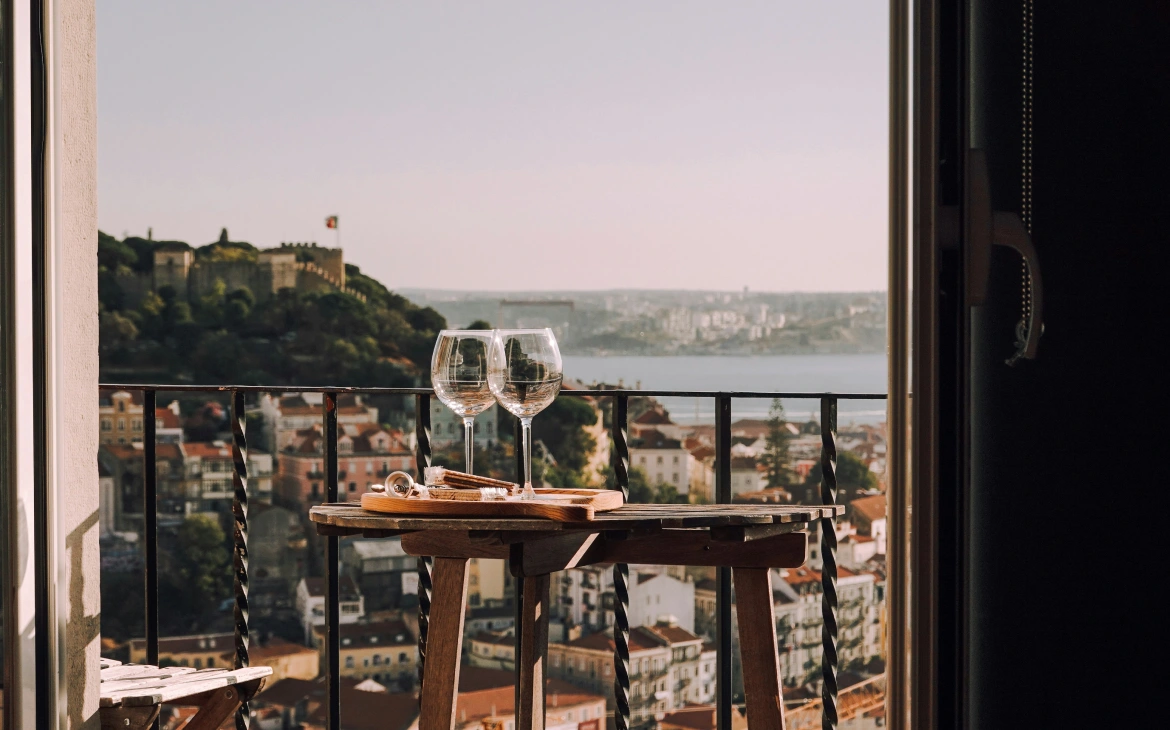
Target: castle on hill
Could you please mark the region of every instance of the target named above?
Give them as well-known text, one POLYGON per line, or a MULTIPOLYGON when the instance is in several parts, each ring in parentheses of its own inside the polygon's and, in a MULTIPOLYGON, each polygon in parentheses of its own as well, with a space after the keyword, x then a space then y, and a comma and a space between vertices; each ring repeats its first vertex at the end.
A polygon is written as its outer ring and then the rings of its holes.
MULTIPOLYGON (((222 281, 228 293, 243 288, 250 290, 257 301, 269 299, 282 289, 288 288, 300 293, 336 291, 346 293, 365 302, 365 295, 346 287, 346 275, 342 249, 321 247, 314 243, 281 243, 278 247, 259 250, 254 261, 245 257, 238 260, 205 260, 196 258, 194 249, 182 242, 163 242, 154 249, 151 272, 125 272, 118 274, 117 281, 129 306, 137 306, 148 291, 156 293, 165 286, 171 286, 181 300, 193 301, 215 289, 217 282, 222 281)), ((226 230, 221 235, 219 244, 228 244, 226 230)))

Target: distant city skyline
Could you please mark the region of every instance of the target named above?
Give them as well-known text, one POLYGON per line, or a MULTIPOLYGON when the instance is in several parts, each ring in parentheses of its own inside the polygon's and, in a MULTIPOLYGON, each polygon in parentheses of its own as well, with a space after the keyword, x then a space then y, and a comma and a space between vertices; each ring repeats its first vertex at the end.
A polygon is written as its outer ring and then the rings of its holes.
POLYGON ((99 225, 105 232, 209 243, 226 227, 233 238, 267 248, 285 241, 337 242, 325 217, 338 214, 345 258, 393 288, 493 291, 636 289, 792 291, 873 291, 886 289, 887 157, 887 9, 880 3, 739 2, 551 3, 346 3, 328 7, 301 2, 273 5, 225 2, 146 4, 107 0, 98 5, 99 225))

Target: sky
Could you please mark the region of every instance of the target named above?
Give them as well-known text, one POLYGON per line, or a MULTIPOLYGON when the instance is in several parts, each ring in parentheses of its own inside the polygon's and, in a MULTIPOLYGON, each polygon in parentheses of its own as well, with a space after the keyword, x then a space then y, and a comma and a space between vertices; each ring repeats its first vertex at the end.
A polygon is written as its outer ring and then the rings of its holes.
POLYGON ((391 287, 496 290, 678 289, 788 291, 884 290, 886 286, 888 27, 886 3, 864 0, 456 2, 205 0, 198 2, 101 0, 98 15, 99 225, 105 232, 209 243, 226 227, 231 237, 265 248, 287 241, 339 242, 324 220, 336 213, 346 259, 391 287))

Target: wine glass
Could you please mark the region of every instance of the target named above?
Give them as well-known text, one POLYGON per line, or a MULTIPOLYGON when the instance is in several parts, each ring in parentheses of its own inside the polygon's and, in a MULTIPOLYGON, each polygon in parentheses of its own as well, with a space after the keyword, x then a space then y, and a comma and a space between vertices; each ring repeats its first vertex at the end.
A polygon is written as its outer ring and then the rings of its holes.
POLYGON ((491 392, 502 406, 520 420, 522 425, 523 459, 524 466, 522 499, 536 499, 531 477, 531 419, 556 399, 562 380, 562 362, 555 336, 550 328, 498 330, 492 344, 488 377, 491 392))
POLYGON ((494 397, 488 383, 489 360, 493 336, 492 330, 443 330, 438 335, 432 359, 431 372, 433 388, 437 396, 450 410, 463 419, 465 435, 465 464, 467 473, 473 473, 474 417, 492 405, 494 397))

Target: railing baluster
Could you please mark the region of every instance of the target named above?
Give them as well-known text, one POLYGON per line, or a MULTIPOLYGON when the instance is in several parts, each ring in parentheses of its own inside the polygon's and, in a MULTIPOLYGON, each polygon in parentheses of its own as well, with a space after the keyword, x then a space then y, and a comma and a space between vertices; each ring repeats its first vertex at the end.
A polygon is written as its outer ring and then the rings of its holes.
MULTIPOLYGON (((234 665, 237 669, 249 666, 249 620, 248 535, 247 454, 245 402, 244 393, 240 391, 232 391, 231 413, 233 440, 232 450, 233 468, 233 506, 234 528, 233 532, 234 582, 235 604, 234 608, 235 658, 234 665)), ((248 730, 248 703, 243 703, 237 712, 235 720, 237 730, 248 730)))
MULTIPOLYGON (((144 599, 145 613, 146 664, 158 666, 159 635, 158 588, 157 473, 156 423, 157 391, 145 389, 143 401, 143 441, 144 461, 143 484, 143 501, 145 581, 144 599)), ((156 718, 151 726, 152 730, 158 730, 160 721, 156 718)))
POLYGON ((144 461, 143 484, 144 551, 145 565, 145 590, 144 594, 145 612, 146 664, 158 665, 159 622, 158 605, 157 506, 157 460, 155 415, 157 396, 154 390, 145 390, 143 399, 144 461))
MULTIPOLYGON (((613 569, 615 622, 614 627, 614 685, 615 707, 614 717, 616 730, 628 730, 630 723, 630 707, 629 700, 630 686, 629 667, 630 661, 629 638, 630 629, 628 620, 629 600, 628 584, 629 580, 629 565, 617 562, 613 569)), ((629 452, 627 435, 628 419, 628 396, 620 395, 614 397, 611 421, 611 433, 612 441, 611 460, 614 472, 614 488, 622 491, 625 498, 629 499, 629 452)))
MULTIPOLYGON (((433 558, 428 557, 417 558, 419 612, 418 655, 417 665, 419 684, 419 697, 421 702, 426 651, 431 603, 433 558)), ((415 427, 416 445, 415 454, 417 478, 421 481, 424 477, 424 470, 431 465, 432 457, 430 435, 431 430, 430 415, 430 399, 428 395, 418 393, 415 404, 415 427)))
MULTIPOLYGON (((822 562, 822 647, 823 651, 822 668, 822 730, 833 730, 838 724, 837 703, 838 691, 836 673, 838 658, 836 645, 838 632, 837 619, 838 598, 836 588, 838 574, 836 560, 837 538, 835 533, 836 517, 827 517, 820 520, 820 546, 822 562)), ((837 486, 835 470, 836 458, 837 398, 823 397, 821 401, 821 466, 822 470, 821 497, 823 505, 832 506, 836 504, 837 486)))
MULTIPOLYGON (((731 730, 733 703, 733 663, 731 615, 732 611, 732 577, 730 568, 718 568, 716 590, 717 696, 717 730, 731 730)), ((727 504, 732 501, 731 486, 731 396, 719 394, 716 398, 715 429, 715 493, 716 503, 727 504)))
MULTIPOLYGON (((339 555, 338 536, 326 536, 325 544, 326 604, 326 627, 325 644, 326 648, 327 704, 327 730, 340 730, 340 681, 339 634, 340 612, 339 589, 339 555)), ((336 393, 328 392, 323 395, 324 415, 324 462, 326 478, 326 502, 339 502, 337 441, 338 437, 336 393)))

